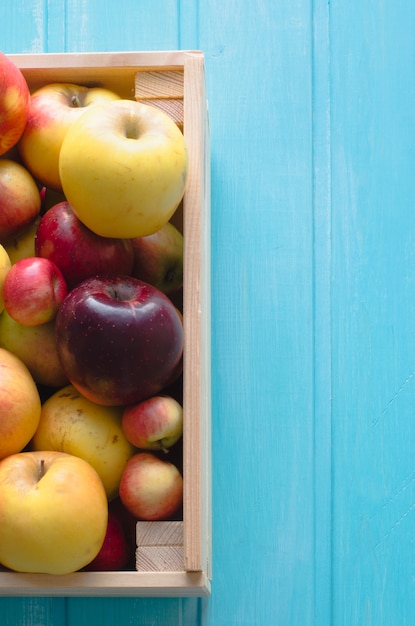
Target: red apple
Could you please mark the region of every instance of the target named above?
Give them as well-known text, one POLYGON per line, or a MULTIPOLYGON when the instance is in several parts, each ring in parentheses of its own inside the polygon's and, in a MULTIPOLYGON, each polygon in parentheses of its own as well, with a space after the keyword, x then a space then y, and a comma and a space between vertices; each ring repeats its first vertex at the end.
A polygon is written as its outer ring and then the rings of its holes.
POLYGON ((87 110, 99 103, 119 99, 117 95, 110 90, 99 88, 94 88, 68 83, 50 83, 34 91, 31 97, 26 126, 18 145, 21 158, 36 179, 44 186, 61 191, 61 184, 59 172, 59 156, 62 143, 69 127, 87 110))
POLYGON ((138 519, 151 521, 156 520, 164 520, 173 518, 179 512, 183 499, 183 478, 177 467, 172 463, 166 461, 149 452, 139 452, 129 459, 122 474, 119 491, 120 498, 125 507, 138 519))
POLYGON ((170 396, 164 395, 157 395, 149 398, 137 404, 125 407, 122 416, 122 429, 127 439, 137 448, 149 450, 161 450, 166 451, 170 448, 181 438, 183 431, 183 409, 177 400, 170 396))
POLYGON ((26 80, 21 71, 5 54, 0 52, 0 155, 3 155, 15 146, 19 140, 24 130, 27 120, 30 98, 30 93, 26 80))
POLYGON ((130 561, 132 551, 123 519, 118 509, 112 507, 110 502, 108 513, 108 519, 107 528, 103 544, 97 555, 84 569, 88 571, 110 571, 123 570, 130 561))
POLYGON ((56 331, 57 349, 62 366, 70 382, 85 396, 98 404, 115 405, 133 404, 160 392, 171 378, 181 360, 183 349, 183 326, 178 312, 168 297, 154 287, 135 278, 126 276, 121 277, 101 276, 87 279, 71 290, 60 307, 56 320, 56 331))
POLYGON ((35 181, 27 169, 19 163, 8 159, 2 158, 0 161, 0 243, 5 244, 19 236, 36 218, 40 214, 41 199, 40 192, 35 181))
POLYGON ((36 255, 51 260, 60 268, 70 289, 83 280, 92 276, 104 274, 119 275, 129 275, 133 266, 133 248, 131 239, 108 238, 97 235, 85 226, 77 217, 67 201, 62 201, 53 206, 42 216, 38 225, 35 240, 35 247, 36 255))
POLYGON ((132 275, 155 286, 166 294, 171 294, 179 290, 183 284, 183 236, 177 228, 168 221, 162 228, 150 235, 143 237, 137 237, 132 239, 134 254, 134 264, 132 275))
POLYGON ((22 325, 35 326, 54 320, 59 307, 68 293, 67 284, 59 268, 50 260, 37 257, 30 257, 18 261, 11 267, 6 276, 3 287, 4 306, 11 317, 22 325))

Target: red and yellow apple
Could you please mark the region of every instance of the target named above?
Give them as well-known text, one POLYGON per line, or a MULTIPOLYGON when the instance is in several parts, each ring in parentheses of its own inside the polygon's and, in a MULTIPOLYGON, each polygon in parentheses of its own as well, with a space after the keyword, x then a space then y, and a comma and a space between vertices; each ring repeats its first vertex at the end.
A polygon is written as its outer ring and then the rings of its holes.
POLYGON ((4 306, 8 313, 13 319, 21 324, 29 326, 37 326, 54 320, 60 306, 69 291, 64 276, 58 267, 48 259, 37 257, 30 257, 20 260, 11 267, 4 280, 3 289, 4 306))
POLYGON ((82 568, 95 558, 101 548, 106 534, 108 515, 108 505, 104 488, 95 470, 84 460, 71 455, 52 451, 27 452, 10 455, 0 462, 0 563, 13 570, 20 572, 53 574, 60 575, 72 573, 82 568))
POLYGON ((29 170, 38 181, 47 187, 57 190, 61 190, 61 183, 59 173, 59 155, 62 143, 68 129, 85 111, 100 103, 119 99, 119 96, 110 90, 96 87, 92 88, 70 83, 50 83, 36 90, 31 96, 26 126, 18 145, 21 158, 29 170))
POLYGON ((184 249, 183 235, 171 222, 167 222, 162 228, 149 236, 133 238, 132 242, 134 254, 134 263, 131 275, 155 286, 168 296, 176 292, 183 286, 183 257, 184 249))
POLYGON ((175 398, 167 395, 155 395, 135 405, 130 405, 124 408, 122 416, 122 429, 128 440, 137 448, 148 450, 168 451, 183 435, 183 408, 175 398))
POLYGON ((170 117, 159 109, 131 100, 119 100, 99 105, 86 112, 69 128, 62 144, 59 161, 60 177, 64 193, 80 220, 96 234, 106 237, 130 238, 148 235, 160 229, 173 215, 183 196, 188 172, 187 151, 184 136, 170 117))
POLYGON ((69 453, 84 459, 96 470, 104 485, 108 500, 113 500, 117 495, 122 472, 128 460, 135 452, 135 448, 128 441, 123 433, 121 426, 121 415, 122 409, 118 407, 107 407, 95 404, 81 395, 73 386, 67 385, 53 394, 43 403, 38 427, 33 437, 31 445, 34 450, 54 450, 69 453))
POLYGON ((0 51, 0 156, 12 149, 18 142, 25 128, 27 119, 30 99, 30 94, 27 82, 21 71, 14 62, 0 51))
POLYGON ((174 517, 180 509, 183 501, 183 478, 177 466, 158 457, 154 454, 149 452, 137 452, 127 463, 122 475, 119 490, 120 499, 129 512, 138 519, 152 521, 169 519, 174 517))
POLYGON ((41 201, 40 192, 35 181, 29 171, 21 164, 3 157, 0 161, 0 241, 3 245, 19 236, 37 217, 40 213, 41 201))
POLYGON ((36 232, 35 243, 36 255, 53 261, 61 270, 70 289, 88 277, 102 274, 111 275, 127 275, 131 273, 134 260, 132 240, 98 236, 88 228, 80 221, 67 201, 62 201, 51 207, 41 218, 36 232))
POLYGON ((28 369, 20 359, 5 349, 0 348, 0 460, 11 454, 19 452, 25 447, 33 436, 38 426, 41 412, 41 399, 35 383, 28 369))

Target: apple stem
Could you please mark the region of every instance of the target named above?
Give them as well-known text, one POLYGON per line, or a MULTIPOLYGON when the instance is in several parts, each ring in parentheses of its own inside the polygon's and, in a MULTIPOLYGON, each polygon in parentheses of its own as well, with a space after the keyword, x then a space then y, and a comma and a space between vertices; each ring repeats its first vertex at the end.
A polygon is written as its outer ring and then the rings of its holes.
POLYGON ((38 479, 41 480, 45 473, 45 462, 43 458, 40 461, 39 470, 38 479))
POLYGON ((81 103, 79 98, 77 95, 73 95, 71 98, 71 102, 72 106, 77 108, 81 107, 81 103))

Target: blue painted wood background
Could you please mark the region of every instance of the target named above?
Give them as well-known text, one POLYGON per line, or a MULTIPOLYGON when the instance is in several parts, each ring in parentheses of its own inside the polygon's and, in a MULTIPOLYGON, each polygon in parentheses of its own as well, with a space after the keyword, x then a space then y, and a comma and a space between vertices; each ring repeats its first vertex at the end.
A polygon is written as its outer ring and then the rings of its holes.
POLYGON ((212 174, 213 463, 213 591, 209 600, 16 598, 0 598, 1 626, 144 626, 272 626, 401 626, 415 623, 415 30, 415 3, 409 0, 260 0, 237 2, 180 0, 16 0, 0 3, 1 47, 5 52, 201 49, 205 52, 211 128, 212 174))

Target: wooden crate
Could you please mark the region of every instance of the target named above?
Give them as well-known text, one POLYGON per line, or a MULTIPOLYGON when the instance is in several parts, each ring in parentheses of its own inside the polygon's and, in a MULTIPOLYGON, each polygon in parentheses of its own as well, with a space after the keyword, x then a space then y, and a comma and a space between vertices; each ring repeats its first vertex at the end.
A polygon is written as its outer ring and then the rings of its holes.
POLYGON ((27 54, 10 55, 11 59, 21 68, 32 90, 47 83, 64 82, 104 86, 117 92, 123 97, 138 100, 161 108, 170 114, 183 131, 189 151, 189 176, 184 199, 173 220, 184 232, 184 283, 183 294, 184 350, 183 402, 184 414, 183 457, 184 499, 182 520, 171 522, 137 522, 136 571, 102 572, 78 572, 68 575, 25 574, 7 571, 0 571, 0 595, 86 596, 205 596, 210 594, 211 532, 210 513, 210 234, 210 181, 209 136, 203 53, 199 51, 168 51, 160 52, 27 54))

